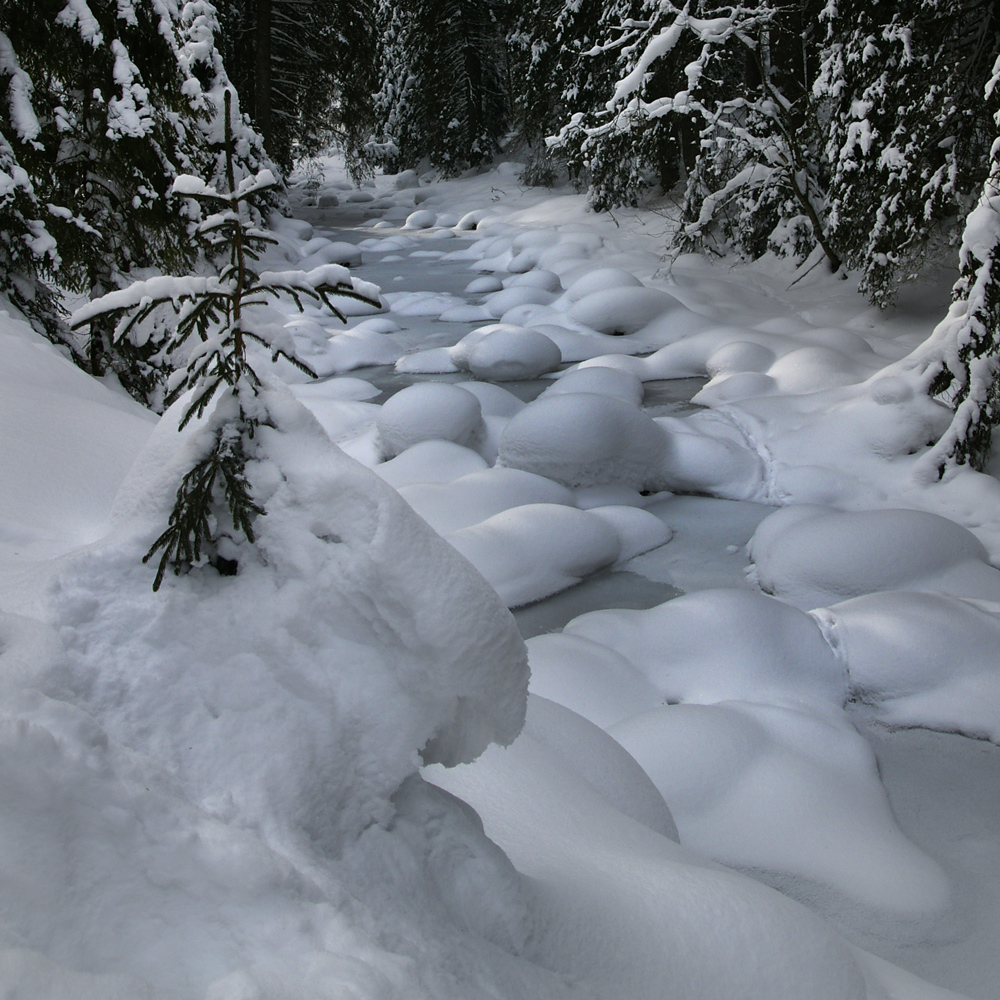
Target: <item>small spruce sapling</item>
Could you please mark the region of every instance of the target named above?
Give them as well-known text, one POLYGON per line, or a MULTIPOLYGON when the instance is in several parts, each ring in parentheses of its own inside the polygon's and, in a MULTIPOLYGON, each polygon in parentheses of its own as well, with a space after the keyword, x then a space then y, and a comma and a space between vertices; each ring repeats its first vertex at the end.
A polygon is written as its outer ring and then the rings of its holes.
POLYGON ((234 531, 254 543, 254 519, 267 513, 255 497, 245 469, 255 452, 255 429, 270 422, 260 378, 246 355, 249 341, 269 349, 273 360, 283 357, 314 378, 315 373, 295 357, 292 338, 253 321, 254 309, 286 296, 303 312, 305 300, 321 303, 342 321, 346 319, 329 297, 346 297, 380 309, 376 287, 354 282, 345 267, 331 264, 308 271, 259 271, 254 268, 266 246, 277 242, 252 222, 250 208, 254 198, 278 185, 269 169, 235 183, 230 91, 225 94, 226 159, 228 192, 221 192, 189 174, 174 179, 172 194, 194 199, 211 211, 194 230, 207 258, 223 261, 216 276, 159 276, 100 297, 74 313, 71 322, 75 329, 106 316, 116 321, 114 338, 121 341, 162 306, 170 305, 176 317, 165 354, 187 359, 171 373, 166 400, 168 405, 190 392, 179 426, 182 431, 193 418, 201 418, 214 399, 216 404, 207 422, 203 455, 182 479, 167 526, 143 557, 144 563, 160 553, 153 589, 158 590, 169 566, 176 574, 207 559, 223 574, 234 574, 237 565, 219 552, 219 541, 234 531))

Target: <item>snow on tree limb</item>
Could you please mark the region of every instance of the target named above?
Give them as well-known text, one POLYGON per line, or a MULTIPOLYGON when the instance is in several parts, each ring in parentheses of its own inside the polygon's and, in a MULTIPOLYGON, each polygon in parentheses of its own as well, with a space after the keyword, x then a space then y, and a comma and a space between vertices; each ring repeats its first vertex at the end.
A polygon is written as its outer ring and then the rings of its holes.
MULTIPOLYGON (((960 277, 953 290, 953 302, 946 317, 938 325, 927 342, 905 361, 919 373, 926 393, 941 396, 954 407, 954 416, 944 436, 921 458, 920 473, 925 479, 940 479, 949 469, 966 463, 981 471, 989 457, 993 429, 1000 421, 1000 136, 993 143, 988 174, 979 203, 967 217, 960 252, 960 277)), ((984 94, 988 99, 1000 81, 1000 60, 998 56, 984 94)), ((994 118, 1000 127, 1000 111, 994 118)))

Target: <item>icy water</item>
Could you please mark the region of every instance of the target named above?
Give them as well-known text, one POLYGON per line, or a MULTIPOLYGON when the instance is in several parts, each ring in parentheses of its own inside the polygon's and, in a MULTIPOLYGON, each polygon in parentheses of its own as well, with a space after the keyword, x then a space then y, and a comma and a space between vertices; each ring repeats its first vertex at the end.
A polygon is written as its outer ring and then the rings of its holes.
MULTIPOLYGON (((373 228, 368 224, 381 207, 376 203, 312 210, 306 215, 318 234, 334 241, 358 244, 373 238, 402 236, 411 243, 386 253, 364 247, 364 261, 357 274, 380 285, 384 292, 441 292, 468 304, 479 304, 484 296, 463 292, 475 275, 467 260, 447 259, 446 254, 469 246, 474 240, 449 233, 373 228), (357 220, 356 228, 343 224, 357 220)), ((575 586, 512 612, 524 638, 562 629, 567 622, 584 613, 605 608, 648 609, 680 595, 685 591, 667 578, 661 564, 653 560, 650 575, 623 569, 598 571, 575 586)), ((393 311, 392 319, 402 329, 393 335, 416 348, 450 346, 486 321, 445 322, 435 317, 407 316, 393 311)), ((685 413, 697 408, 690 400, 707 383, 704 377, 651 381, 644 384, 644 408, 653 416, 685 413)), ((425 381, 452 383, 470 380, 469 373, 400 373, 390 364, 355 369, 349 374, 369 382, 381 391, 370 402, 380 404, 406 387, 425 381)), ((531 402, 553 383, 551 377, 496 383, 525 402, 531 402)), ((704 509, 716 503, 702 498, 704 509)), ((759 518, 751 514, 749 519, 755 525, 759 518)), ((729 522, 722 516, 720 526, 729 522)))
POLYGON ((561 630, 571 619, 588 612, 607 608, 648 609, 681 595, 683 591, 673 585, 654 581, 636 573, 625 570, 604 570, 593 574, 579 584, 550 597, 514 610, 513 615, 523 637, 527 639, 540 634, 561 630))
MULTIPOLYGON (((428 374, 399 372, 391 364, 356 369, 350 374, 370 383, 380 390, 380 394, 369 401, 380 405, 405 387, 423 382, 440 382, 451 383, 468 382, 470 378, 469 372, 441 373, 432 373, 428 374)), ((532 401, 546 388, 553 384, 551 379, 535 379, 496 383, 526 403, 532 401)))

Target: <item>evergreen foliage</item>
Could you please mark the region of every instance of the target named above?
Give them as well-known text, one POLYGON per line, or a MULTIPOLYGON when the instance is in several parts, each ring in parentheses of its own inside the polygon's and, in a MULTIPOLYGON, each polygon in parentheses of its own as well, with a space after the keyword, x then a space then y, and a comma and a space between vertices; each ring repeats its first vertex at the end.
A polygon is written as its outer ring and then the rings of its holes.
POLYGON ((5 294, 41 330, 54 339, 61 339, 65 331, 59 319, 57 300, 43 279, 53 273, 59 262, 54 241, 46 229, 43 211, 28 173, 20 164, 13 143, 19 146, 35 142, 41 130, 31 102, 33 85, 29 76, 21 67, 12 43, 5 33, 0 32, 0 88, 6 95, 0 102, 0 293, 5 294))
POLYGON ((825 153, 830 165, 830 231, 849 264, 862 272, 861 289, 881 306, 891 302, 898 282, 917 273, 935 229, 948 217, 963 216, 982 183, 983 167, 988 158, 992 107, 981 98, 980 81, 987 78, 996 53, 998 24, 993 2, 962 0, 838 0, 823 11, 826 35, 815 93, 824 100, 823 115, 830 125, 825 153))
POLYGON ((373 125, 372 95, 378 88, 375 72, 376 25, 373 0, 220 0, 218 6, 221 28, 220 49, 243 106, 263 134, 262 119, 269 121, 264 138, 269 156, 287 172, 295 160, 312 155, 334 142, 343 148, 358 177, 371 168, 365 149, 373 125), (262 85, 259 68, 261 58, 266 58, 270 72, 266 87, 262 85), (269 22, 266 40, 262 38, 262 12, 266 10, 269 22), (265 43, 269 52, 259 51, 265 43))
POLYGON ((854 0, 768 0, 743 7, 690 3, 681 8, 668 0, 619 0, 605 5, 581 0, 553 0, 549 7, 519 21, 518 48, 528 65, 522 128, 530 140, 561 115, 552 144, 573 172, 587 179, 592 203, 599 209, 636 202, 650 189, 684 182, 682 248, 720 241, 755 257, 768 250, 804 257, 819 242, 834 269, 843 261, 861 272, 861 290, 882 307, 891 302, 898 282, 914 276, 946 228, 964 217, 982 180, 989 149, 991 104, 983 102, 975 81, 985 78, 1000 45, 1000 27, 994 0, 908 0, 904 3, 854 0))
POLYGON ((413 167, 425 158, 450 175, 490 160, 497 151, 507 126, 509 89, 501 3, 497 0, 376 0, 376 18, 381 27, 378 51, 378 63, 383 82, 374 104, 376 142, 371 146, 376 157, 391 171, 413 167))
MULTIPOLYGON (((979 201, 965 222, 960 255, 960 276, 953 290, 953 305, 917 358, 923 373, 924 390, 931 395, 941 397, 956 410, 948 430, 923 459, 925 468, 935 477, 941 477, 950 466, 968 464, 982 471, 990 453, 994 428, 1000 423, 1000 112, 996 113, 989 172, 979 201)), ((989 102, 1000 88, 1000 57, 997 58, 985 92, 989 102)))
POLYGON ((207 258, 220 261, 218 276, 157 276, 95 299, 72 315, 74 328, 106 319, 114 321, 114 343, 125 341, 135 329, 165 305, 177 316, 163 353, 170 358, 173 371, 166 400, 169 405, 187 393, 180 429, 215 405, 207 421, 207 433, 200 436, 203 452, 181 482, 167 528, 155 541, 143 561, 160 554, 153 590, 158 589, 169 566, 176 574, 206 558, 227 570, 230 560, 219 550, 221 542, 241 535, 254 542, 253 520, 266 512, 256 501, 246 474, 247 462, 256 455, 255 430, 270 419, 259 393, 262 383, 247 353, 252 342, 269 351, 273 361, 282 356, 312 376, 312 372, 296 358, 290 334, 253 320, 255 309, 281 297, 289 297, 301 311, 305 299, 321 303, 343 320, 330 296, 346 297, 379 307, 371 289, 359 291, 343 266, 326 264, 311 271, 259 271, 256 266, 265 247, 275 241, 254 224, 251 206, 276 187, 274 175, 266 169, 236 181, 229 91, 225 103, 227 188, 222 191, 194 176, 183 175, 173 180, 172 193, 202 205, 208 212, 193 230, 207 258))
POLYGON ((603 59, 615 52, 617 80, 605 93, 604 105, 576 114, 553 141, 574 166, 589 173, 591 200, 597 208, 636 203, 643 192, 658 182, 663 189, 684 180, 682 248, 717 240, 734 244, 754 258, 769 249, 805 256, 819 240, 835 267, 839 258, 823 229, 824 193, 822 164, 818 161, 819 127, 810 104, 807 62, 809 6, 779 6, 763 3, 748 7, 675 6, 664 0, 611 7, 604 18, 604 41, 581 54, 581 60, 603 59))
MULTIPOLYGON (((47 207, 45 224, 55 241, 50 278, 66 291, 98 296, 124 285, 138 269, 184 269, 191 266, 199 250, 189 233, 190 221, 170 203, 170 185, 177 175, 193 172, 216 178, 224 162, 222 137, 214 132, 214 103, 226 75, 213 41, 217 30, 213 8, 203 0, 192 0, 180 8, 175 0, 73 0, 9 0, 0 9, 0 23, 33 86, 31 101, 37 127, 30 138, 21 137, 15 153, 30 179, 38 203, 47 207)), ((144 403, 157 403, 164 374, 158 365, 159 347, 154 338, 113 339, 110 327, 100 322, 91 325, 86 341, 70 344, 78 361, 95 376, 112 371, 131 394, 144 403)), ((253 166, 263 160, 260 145, 249 129, 240 124, 239 156, 253 166)))

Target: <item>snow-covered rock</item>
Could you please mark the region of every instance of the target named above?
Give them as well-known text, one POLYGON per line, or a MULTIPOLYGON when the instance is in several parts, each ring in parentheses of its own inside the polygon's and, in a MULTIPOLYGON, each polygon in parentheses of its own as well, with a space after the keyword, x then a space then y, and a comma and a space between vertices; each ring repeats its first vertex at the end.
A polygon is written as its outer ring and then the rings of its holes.
POLYGON ((482 416, 479 401, 473 394, 458 386, 445 383, 426 382, 409 386, 392 396, 380 409, 376 424, 383 452, 387 458, 392 458, 418 442, 437 439, 467 445, 472 444, 481 432, 482 416))
POLYGON ((658 465, 666 444, 666 436, 653 420, 632 403, 617 397, 590 393, 567 393, 538 399, 511 418, 501 437, 498 460, 502 465, 543 475, 569 486, 582 486, 618 483, 642 490, 658 479, 658 465))
POLYGON ((605 610, 584 615, 568 623, 564 632, 607 645, 625 657, 649 679, 666 700, 706 704, 732 700, 776 704, 814 699, 840 707, 848 697, 845 666, 836 656, 813 617, 772 598, 747 590, 717 590, 690 593, 648 610, 605 610))
POLYGON ((562 359, 560 350, 549 338, 536 330, 506 326, 488 332, 471 346, 466 357, 467 369, 476 377, 483 380, 506 381, 536 378, 555 369, 562 359))
POLYGON ((758 581, 763 590, 803 607, 826 606, 848 598, 882 590, 910 590, 936 592, 1000 602, 1000 571, 989 565, 985 548, 972 532, 937 514, 905 509, 844 512, 816 506, 795 505, 778 510, 759 526, 749 546, 758 581))

